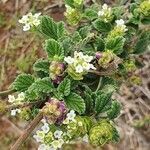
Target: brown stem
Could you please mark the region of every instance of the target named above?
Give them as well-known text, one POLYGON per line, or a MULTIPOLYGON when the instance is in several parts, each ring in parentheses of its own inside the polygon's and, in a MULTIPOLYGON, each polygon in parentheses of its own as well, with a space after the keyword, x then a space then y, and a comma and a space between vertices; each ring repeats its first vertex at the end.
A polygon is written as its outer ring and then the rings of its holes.
POLYGON ((43 116, 42 112, 39 112, 39 113, 29 125, 24 131, 22 134, 11 148, 10 150, 18 150, 20 147, 30 135, 31 133, 35 128, 41 120, 43 117, 43 116))
POLYGON ((0 96, 6 96, 15 92, 15 90, 13 89, 9 89, 11 90, 8 90, 0 92, 0 96))
POLYGON ((90 70, 87 72, 91 73, 101 76, 108 76, 113 74, 115 72, 113 71, 105 71, 101 72, 103 71, 99 72, 101 71, 90 70))

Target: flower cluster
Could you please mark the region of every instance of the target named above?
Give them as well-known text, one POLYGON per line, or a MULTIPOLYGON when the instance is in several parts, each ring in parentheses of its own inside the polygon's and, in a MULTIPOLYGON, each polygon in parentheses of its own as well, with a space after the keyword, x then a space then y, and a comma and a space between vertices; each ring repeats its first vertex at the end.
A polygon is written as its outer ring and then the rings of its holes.
POLYGON ((103 9, 99 11, 98 14, 99 17, 106 22, 110 22, 113 18, 112 11, 110 7, 109 8, 107 4, 103 4, 102 8, 103 9))
POLYGON ((114 140, 114 136, 117 142, 118 139, 118 136, 115 128, 111 123, 106 120, 102 120, 93 127, 91 129, 89 133, 89 137, 90 143, 96 146, 102 145, 101 146, 109 142, 110 140, 111 142, 113 138, 114 140))
POLYGON ((106 50, 106 51, 102 53, 98 53, 97 51, 96 56, 97 60, 98 58, 98 63, 100 67, 107 69, 108 68, 110 63, 114 60, 115 56, 115 55, 112 51, 108 50, 106 50))
POLYGON ((83 79, 83 75, 84 75, 91 69, 95 70, 96 69, 92 63, 89 63, 92 61, 93 57, 93 56, 84 55, 82 52, 79 52, 75 51, 74 54, 74 58, 73 58, 69 56, 64 58, 64 61, 68 63, 68 71, 69 75, 73 77, 75 80, 79 80, 83 79))
POLYGON ((114 28, 110 33, 108 36, 108 38, 115 38, 117 36, 124 36, 125 32, 128 30, 123 19, 118 20, 114 21, 116 22, 116 26, 114 28))
POLYGON ((54 82, 55 83, 59 84, 61 80, 61 77, 65 67, 63 63, 58 62, 54 61, 52 61, 50 65, 49 72, 50 70, 50 77, 54 82))
POLYGON ((142 14, 147 17, 150 17, 150 0, 147 0, 143 1, 140 5, 139 9, 142 14))
POLYGON ((38 150, 58 150, 56 149, 61 148, 64 143, 64 140, 62 139, 63 137, 63 131, 59 130, 50 131, 50 126, 46 121, 44 118, 42 121, 43 123, 43 127, 42 125, 41 130, 39 130, 35 133, 37 134, 33 136, 36 140, 37 142, 41 143, 38 148, 38 150))
MULTIPOLYGON (((18 94, 17 98, 16 99, 14 95, 8 95, 8 102, 13 104, 17 104, 15 105, 20 104, 24 101, 25 97, 25 93, 22 92, 18 94)), ((22 111, 18 108, 14 109, 11 110, 11 115, 14 116, 17 114, 15 113, 19 113, 22 111)))
POLYGON ((39 17, 41 14, 42 13, 37 13, 33 15, 32 13, 28 13, 28 14, 23 16, 19 21, 19 23, 24 24, 23 29, 23 31, 27 31, 30 30, 31 27, 38 26, 40 23, 39 17))
POLYGON ((63 101, 60 101, 54 98, 51 98, 48 103, 47 101, 46 104, 43 108, 42 111, 45 117, 50 124, 54 123, 59 124, 62 122, 63 122, 64 119, 66 115, 67 111, 65 104, 63 101))
POLYGON ((37 142, 41 143, 39 146, 38 150, 56 150, 60 148, 61 148, 64 143, 73 143, 75 139, 76 140, 79 139, 83 141, 88 142, 88 134, 87 134, 90 128, 91 128, 92 122, 89 118, 85 117, 76 116, 75 112, 76 111, 72 110, 68 113, 67 112, 66 118, 63 122, 58 128, 58 126, 56 127, 53 123, 52 125, 46 122, 48 121, 45 119, 42 120, 43 125, 40 130, 39 130, 35 133, 37 134, 33 136, 36 140, 37 142))
POLYGON ((66 12, 64 14, 67 20, 70 25, 77 25, 81 19, 81 13, 77 10, 67 5, 66 6, 66 12))

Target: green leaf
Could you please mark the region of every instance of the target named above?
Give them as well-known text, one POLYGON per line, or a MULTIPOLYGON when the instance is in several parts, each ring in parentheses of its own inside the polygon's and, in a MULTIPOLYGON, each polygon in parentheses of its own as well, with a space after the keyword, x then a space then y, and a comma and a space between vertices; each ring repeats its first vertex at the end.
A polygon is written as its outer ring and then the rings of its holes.
POLYGON ((107 39, 106 44, 106 49, 108 49, 112 51, 116 54, 117 54, 117 55, 122 53, 123 51, 123 47, 125 42, 125 38, 121 37, 122 36, 117 36, 117 37, 109 39, 107 39))
POLYGON ((51 81, 48 77, 41 79, 37 79, 28 89, 26 93, 26 95, 27 99, 32 100, 37 100, 35 99, 40 98, 44 95, 42 94, 47 94, 52 92, 54 87, 53 86, 52 82, 51 81))
POLYGON ((58 89, 58 92, 63 94, 64 96, 68 96, 70 94, 71 82, 69 79, 65 78, 59 85, 57 89, 58 89))
POLYGON ((85 104, 83 99, 82 98, 82 97, 75 93, 70 93, 70 95, 65 98, 65 102, 68 108, 76 111, 80 114, 84 113, 85 109, 85 104))
POLYGON ((95 45, 97 49, 97 51, 103 51, 105 48, 105 44, 103 39, 98 37, 95 41, 95 45))
POLYGON ((147 50, 147 48, 150 43, 150 32, 149 31, 145 31, 147 32, 143 32, 140 36, 139 34, 139 38, 136 44, 134 52, 135 54, 139 54, 142 53, 147 50))
POLYGON ((91 26, 85 26, 81 28, 80 27, 79 32, 80 34, 83 39, 87 37, 87 36, 90 32, 91 30, 91 26))
POLYGON ((120 103, 116 102, 118 101, 113 101, 111 107, 111 109, 107 111, 107 115, 110 120, 111 118, 111 120, 116 118, 120 113, 121 107, 120 103))
POLYGON ((97 18, 98 16, 97 12, 91 9, 86 9, 84 15, 88 20, 93 20, 97 18))
POLYGON ((53 39, 48 39, 48 41, 47 39, 44 47, 48 55, 49 60, 50 59, 54 58, 54 56, 63 56, 64 53, 63 48, 58 42, 53 39))
POLYGON ((74 8, 74 0, 65 0, 65 4, 69 5, 70 7, 74 8))
POLYGON ((38 72, 41 71, 39 72, 49 73, 49 65, 50 65, 48 60, 38 59, 33 66, 33 70, 36 72, 38 72))
POLYGON ((96 94, 98 95, 97 96, 95 102, 95 110, 97 114, 107 111, 109 108, 110 110, 111 104, 111 99, 112 93, 108 93, 100 92, 96 94))
POLYGON ((111 24, 109 23, 107 23, 99 19, 95 20, 93 23, 93 27, 100 32, 109 32, 111 29, 111 24))
POLYGON ((53 21, 53 19, 47 16, 43 16, 41 20, 40 29, 42 33, 50 38, 57 40, 58 39, 63 36, 65 30, 64 29, 64 24, 62 22, 56 23, 53 21))
POLYGON ((91 114, 93 112, 94 106, 94 100, 92 96, 93 94, 92 90, 87 86, 85 84, 83 87, 85 88, 84 93, 84 99, 86 107, 86 109, 85 113, 87 114, 91 114))
POLYGON ((18 75, 18 76, 12 84, 12 86, 11 84, 12 88, 20 92, 23 92, 27 90, 34 81, 34 77, 32 75, 26 74, 22 74, 18 75))

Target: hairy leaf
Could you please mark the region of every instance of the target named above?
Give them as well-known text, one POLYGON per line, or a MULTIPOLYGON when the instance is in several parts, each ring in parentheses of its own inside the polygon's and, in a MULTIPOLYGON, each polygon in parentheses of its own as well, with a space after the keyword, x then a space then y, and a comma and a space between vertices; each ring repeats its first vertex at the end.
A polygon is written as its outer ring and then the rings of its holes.
POLYGON ((93 27, 100 32, 109 32, 111 29, 111 24, 109 23, 107 23, 99 19, 95 20, 93 23, 93 27))
POLYGON ((85 109, 85 104, 83 99, 82 98, 82 97, 75 93, 70 93, 70 95, 69 95, 65 98, 65 102, 68 108, 76 111, 80 114, 84 113, 85 109))
POLYGON ((45 49, 48 55, 48 58, 51 59, 55 56, 63 56, 64 53, 63 48, 56 40, 52 39, 48 39, 47 41, 46 39, 45 48, 45 49))
POLYGON ((57 40, 58 39, 63 36, 65 30, 64 29, 64 24, 62 22, 56 23, 53 21, 53 19, 47 16, 43 16, 41 20, 40 29, 42 33, 50 38, 57 40))
POLYGON ((50 65, 48 60, 38 59, 33 66, 33 70, 36 72, 40 72, 39 71, 46 73, 49 73, 49 65, 50 65))
POLYGON ((111 99, 112 93, 109 93, 99 92, 96 98, 95 103, 95 110, 97 114, 107 111, 111 106, 111 99))
POLYGON ((140 35, 139 36, 138 40, 135 47, 134 52, 135 54, 139 54, 144 52, 147 48, 147 47, 150 43, 150 32, 149 31, 145 31, 147 32, 144 32, 140 35))
POLYGON ((68 96, 70 94, 70 90, 71 86, 70 88, 71 84, 70 80, 66 78, 66 79, 63 80, 59 85, 57 89, 58 89, 58 92, 63 94, 64 96, 68 96))
POLYGON ((122 36, 117 36, 117 37, 109 39, 106 41, 106 48, 113 51, 116 55, 117 53, 117 55, 122 53, 123 51, 123 47, 125 42, 125 38, 121 37, 122 36))
POLYGON ((107 111, 107 115, 109 119, 114 119, 120 114, 121 106, 117 101, 113 101, 111 107, 111 109, 107 111))
POLYGON ((26 74, 22 74, 18 75, 18 76, 12 84, 12 88, 20 92, 23 92, 27 90, 34 81, 34 77, 32 75, 26 74))

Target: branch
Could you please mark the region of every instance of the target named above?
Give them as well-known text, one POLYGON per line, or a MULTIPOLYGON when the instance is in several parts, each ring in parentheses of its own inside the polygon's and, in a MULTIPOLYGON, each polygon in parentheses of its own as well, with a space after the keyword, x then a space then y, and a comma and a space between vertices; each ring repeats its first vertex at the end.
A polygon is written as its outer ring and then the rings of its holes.
POLYGON ((6 96, 15 92, 15 90, 13 89, 9 89, 11 90, 2 91, 0 92, 0 96, 6 96))
POLYGON ((31 133, 35 128, 41 120, 43 117, 43 116, 42 112, 39 112, 39 113, 29 125, 24 131, 22 134, 11 148, 10 150, 19 150, 20 147, 30 135, 31 133))
POLYGON ((108 76, 114 74, 114 71, 110 70, 112 71, 103 71, 99 72, 101 71, 90 70, 87 72, 91 73, 101 76, 108 76))

